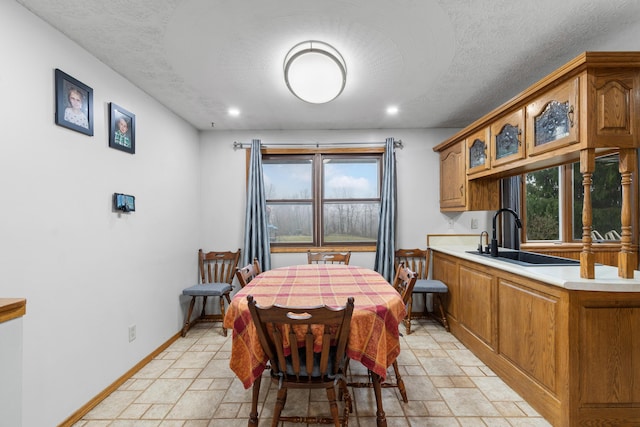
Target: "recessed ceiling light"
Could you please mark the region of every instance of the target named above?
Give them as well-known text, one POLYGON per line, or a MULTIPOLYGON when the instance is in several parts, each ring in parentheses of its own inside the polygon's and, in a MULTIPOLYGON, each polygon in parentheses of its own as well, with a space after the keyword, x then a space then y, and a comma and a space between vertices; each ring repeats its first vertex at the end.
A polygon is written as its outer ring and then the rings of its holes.
POLYGON ((239 116, 240 114, 240 110, 236 108, 229 108, 228 110, 228 114, 231 116, 239 116))
POLYGON ((399 110, 397 106, 389 106, 386 111, 388 115, 393 115, 397 114, 399 110))

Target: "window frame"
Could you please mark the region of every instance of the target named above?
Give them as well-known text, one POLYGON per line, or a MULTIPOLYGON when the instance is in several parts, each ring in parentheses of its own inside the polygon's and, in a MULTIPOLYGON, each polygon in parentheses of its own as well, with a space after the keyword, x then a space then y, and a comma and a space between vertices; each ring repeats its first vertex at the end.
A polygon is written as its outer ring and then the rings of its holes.
MULTIPOLYGON (((309 244, 289 243, 271 243, 271 253, 292 253, 305 252, 309 250, 376 252, 376 242, 322 244, 322 229, 324 198, 322 185, 322 156, 344 157, 346 160, 350 157, 355 159, 366 157, 377 158, 379 166, 378 185, 381 189, 383 169, 384 147, 325 148, 300 148, 296 147, 288 148, 273 148, 265 147, 261 149, 262 159, 281 156, 290 156, 294 157, 311 156, 314 162, 312 168, 312 213, 313 217, 312 228, 314 243, 309 244)), ((370 201, 374 199, 368 198, 364 199, 337 199, 345 201, 350 200, 357 202, 363 200, 370 201)), ((250 150, 247 150, 247 177, 250 154, 250 150)), ((336 199, 331 199, 333 203, 336 199)), ((379 196, 376 200, 380 201, 379 196)))
MULTIPOLYGON (((561 210, 560 215, 560 219, 562 223, 559 231, 560 241, 548 240, 526 240, 526 233, 527 222, 526 213, 526 181, 525 174, 521 174, 520 187, 521 200, 520 203, 520 210, 522 218, 523 228, 521 247, 523 250, 532 249, 530 250, 552 248, 557 251, 568 250, 580 250, 582 247, 582 236, 574 240, 573 233, 573 166, 575 162, 554 166, 560 169, 559 197, 561 197, 559 204, 561 210)), ((597 242, 597 248, 603 251, 613 251, 622 246, 620 241, 613 240, 597 242)), ((616 150, 602 152, 597 154, 597 158, 618 154, 620 153, 616 150)), ((632 185, 632 190, 633 194, 637 194, 638 190, 638 184, 634 178, 632 185)), ((635 215, 632 223, 636 225, 635 215)))

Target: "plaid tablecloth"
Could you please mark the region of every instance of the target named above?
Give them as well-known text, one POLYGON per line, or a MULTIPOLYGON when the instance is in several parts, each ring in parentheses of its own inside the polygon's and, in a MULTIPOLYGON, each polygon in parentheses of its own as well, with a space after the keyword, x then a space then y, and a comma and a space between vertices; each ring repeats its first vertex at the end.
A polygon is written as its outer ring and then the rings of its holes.
POLYGON ((267 359, 260 345, 248 307, 246 297, 251 294, 259 305, 264 306, 275 304, 300 307, 323 305, 334 307, 345 306, 348 296, 353 296, 355 304, 352 316, 347 354, 350 359, 359 361, 366 367, 385 379, 387 369, 400 353, 398 325, 406 313, 402 298, 385 279, 375 271, 361 267, 340 265, 300 265, 274 269, 263 273, 255 278, 234 296, 225 316, 224 326, 233 330, 230 367, 242 382, 245 388, 249 388, 257 377, 264 371, 267 359))

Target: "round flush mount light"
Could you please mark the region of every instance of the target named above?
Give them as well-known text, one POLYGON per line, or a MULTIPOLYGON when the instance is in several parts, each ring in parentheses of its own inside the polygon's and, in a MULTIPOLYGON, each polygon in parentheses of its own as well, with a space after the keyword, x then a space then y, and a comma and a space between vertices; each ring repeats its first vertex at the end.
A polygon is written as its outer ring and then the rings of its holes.
POLYGON ((284 61, 284 76, 287 87, 298 98, 309 103, 320 104, 330 102, 342 93, 346 83, 346 64, 341 54, 334 48, 328 44, 320 41, 309 40, 295 45, 287 54, 284 61))

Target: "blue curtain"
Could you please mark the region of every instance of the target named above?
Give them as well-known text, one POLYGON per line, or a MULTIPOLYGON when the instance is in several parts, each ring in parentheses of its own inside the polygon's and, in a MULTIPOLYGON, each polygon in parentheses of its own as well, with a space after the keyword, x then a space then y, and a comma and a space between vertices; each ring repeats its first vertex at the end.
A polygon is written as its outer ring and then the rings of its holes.
POLYGON ((383 181, 381 191, 381 199, 379 217, 379 225, 377 241, 377 246, 374 269, 384 277, 387 281, 392 282, 394 275, 395 239, 396 217, 396 172, 395 163, 394 138, 387 138, 384 158, 383 173, 383 181))
POLYGON ((244 245, 242 266, 246 265, 257 258, 263 271, 271 270, 270 250, 265 193, 264 186, 260 140, 254 139, 251 144, 250 160, 248 177, 244 245))

